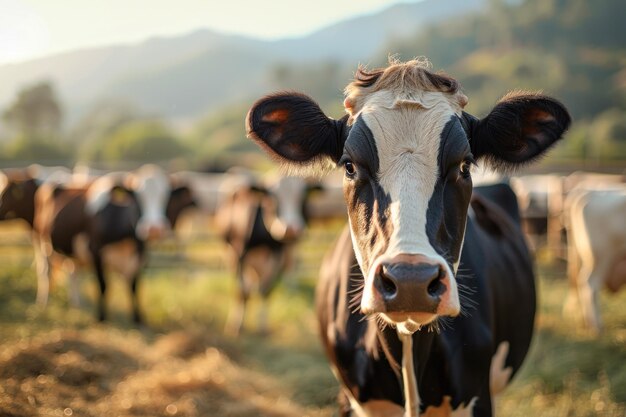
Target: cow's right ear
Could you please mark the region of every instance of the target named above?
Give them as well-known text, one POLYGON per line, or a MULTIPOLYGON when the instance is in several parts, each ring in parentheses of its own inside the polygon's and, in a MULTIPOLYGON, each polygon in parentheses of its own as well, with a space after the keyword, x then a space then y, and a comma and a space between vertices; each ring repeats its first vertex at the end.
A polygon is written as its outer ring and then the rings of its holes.
POLYGON ((266 96, 257 101, 249 111, 246 120, 247 135, 258 144, 273 158, 284 164, 294 167, 310 165, 328 158, 336 163, 341 157, 343 153, 343 146, 347 136, 347 116, 339 120, 335 120, 326 116, 316 102, 304 94, 289 92, 266 96))

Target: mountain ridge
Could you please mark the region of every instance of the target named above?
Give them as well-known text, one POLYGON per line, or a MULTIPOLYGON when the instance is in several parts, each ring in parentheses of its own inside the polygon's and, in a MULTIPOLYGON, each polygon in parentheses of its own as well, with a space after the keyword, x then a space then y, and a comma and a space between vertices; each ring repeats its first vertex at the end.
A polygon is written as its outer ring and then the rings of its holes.
POLYGON ((399 3, 376 13, 359 16, 333 24, 302 37, 268 41, 235 34, 225 34, 206 28, 199 28, 179 36, 154 36, 138 43, 108 45, 69 51, 20 63, 0 65, 0 108, 7 106, 20 88, 44 80, 53 82, 71 123, 100 101, 114 99, 129 102, 141 109, 171 118, 195 118, 223 103, 229 103, 270 88, 268 72, 273 65, 287 62, 294 63, 316 62, 330 60, 354 65, 358 62, 366 62, 393 36, 400 37, 418 30, 426 25, 456 15, 479 9, 486 0, 426 0, 416 3, 399 3), (202 72, 212 74, 213 83, 202 72), (180 87, 180 95, 176 95, 177 83, 180 87), (193 89, 194 81, 199 88, 193 89))

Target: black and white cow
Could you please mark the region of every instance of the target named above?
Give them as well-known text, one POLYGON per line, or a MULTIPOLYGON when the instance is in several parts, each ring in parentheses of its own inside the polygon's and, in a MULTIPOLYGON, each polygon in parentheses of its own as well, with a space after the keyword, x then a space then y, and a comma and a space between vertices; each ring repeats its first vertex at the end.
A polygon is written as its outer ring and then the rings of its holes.
POLYGON ((236 336, 242 329, 247 301, 256 288, 263 301, 258 316, 259 328, 261 332, 267 332, 267 302, 272 290, 293 261, 293 248, 302 235, 308 220, 307 201, 312 191, 320 188, 299 177, 287 176, 279 177, 264 184, 247 175, 238 175, 225 182, 224 188, 228 189, 227 195, 217 209, 215 221, 219 234, 231 250, 233 264, 236 275, 238 288, 237 303, 230 313, 226 326, 226 331, 236 336))
POLYGON ((512 92, 499 101, 487 116, 480 120, 463 111, 467 99, 454 79, 428 71, 423 61, 393 62, 387 68, 370 71, 359 69, 355 81, 348 85, 344 105, 349 115, 337 121, 327 117, 310 97, 295 93, 281 93, 264 97, 255 103, 247 115, 247 134, 277 160, 296 170, 302 166, 335 164, 345 170, 344 193, 349 219, 349 231, 345 231, 324 263, 317 293, 317 307, 322 340, 334 371, 342 386, 343 415, 373 416, 463 415, 492 416, 492 396, 502 389, 519 368, 527 352, 533 330, 535 293, 532 263, 518 223, 501 207, 516 207, 511 190, 502 194, 503 204, 472 195, 471 166, 480 160, 502 169, 533 161, 560 138, 571 122, 567 110, 557 100, 535 93, 512 92))
POLYGON ((105 298, 108 272, 115 271, 127 280, 131 291, 134 322, 142 322, 137 293, 141 270, 145 260, 145 247, 147 241, 161 238, 167 233, 185 208, 195 205, 191 191, 184 184, 173 189, 169 176, 157 166, 147 165, 129 173, 115 173, 104 175, 85 188, 62 187, 53 185, 42 185, 36 194, 36 212, 34 226, 35 248, 38 270, 38 299, 43 305, 47 299, 51 263, 59 259, 69 268, 73 298, 78 299, 74 273, 76 268, 83 265, 94 269, 101 293, 98 303, 97 318, 103 321, 106 317, 105 298))

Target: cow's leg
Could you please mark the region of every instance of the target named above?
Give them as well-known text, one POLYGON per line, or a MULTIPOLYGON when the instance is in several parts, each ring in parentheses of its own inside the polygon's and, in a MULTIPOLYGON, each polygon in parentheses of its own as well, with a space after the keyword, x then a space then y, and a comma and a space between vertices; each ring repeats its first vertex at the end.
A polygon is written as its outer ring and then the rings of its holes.
POLYGON ((131 295, 133 320, 135 324, 143 324, 143 316, 140 310, 138 295, 138 289, 142 266, 143 266, 145 249, 144 242, 138 240, 135 242, 136 248, 135 247, 136 252, 131 255, 131 259, 128 263, 128 267, 127 274, 129 279, 131 295))
POLYGON ((99 253, 95 252, 97 253, 93 253, 93 259, 94 267, 99 286, 100 296, 98 301, 97 312, 97 317, 100 322, 106 320, 106 280, 104 272, 104 268, 102 259, 99 253))
POLYGON ((592 277, 593 271, 593 264, 586 262, 583 260, 580 272, 576 278, 576 294, 578 298, 583 325, 588 328, 592 329, 597 328, 594 325, 596 321, 594 303, 595 295, 592 293, 594 292, 590 286, 590 280, 592 277))
POLYGON ((57 269, 62 271, 66 274, 67 280, 66 286, 68 287, 68 294, 69 302, 72 307, 78 308, 81 306, 80 285, 79 279, 77 271, 77 264, 73 259, 69 258, 63 258, 57 262, 61 265, 57 269))
POLYGON ((133 320, 135 324, 142 324, 143 320, 142 315, 140 311, 137 289, 139 282, 140 275, 140 271, 136 271, 138 272, 132 277, 130 285, 131 285, 131 295, 133 314, 133 320))
POLYGON ((290 265, 291 259, 289 251, 285 250, 273 251, 270 257, 266 262, 266 269, 258 271, 259 275, 264 274, 259 278, 260 286, 259 290, 261 297, 261 303, 258 318, 258 329, 261 334, 269 334, 268 320, 269 302, 269 298, 274 289, 281 281, 283 276, 290 265))
POLYGON ((550 253, 551 261, 554 261, 562 256, 561 247, 561 228, 560 217, 548 211, 547 220, 547 243, 548 249, 550 253))
POLYGON ((235 306, 231 310, 228 317, 225 328, 225 333, 235 336, 239 335, 243 326, 243 322, 245 314, 246 306, 249 296, 249 289, 244 276, 243 269, 244 269, 243 262, 243 258, 237 261, 236 271, 236 275, 238 287, 238 292, 235 306))
POLYGON ((613 260, 609 257, 601 258, 596 256, 597 264, 592 266, 590 263, 583 263, 583 267, 578 281, 579 286, 578 291, 580 298, 584 323, 592 332, 596 333, 601 330, 602 324, 599 311, 598 298, 598 293, 601 288, 605 278, 609 272, 613 260))
POLYGON ((567 235, 567 273, 569 285, 568 293, 563 308, 563 316, 567 319, 574 317, 578 320, 581 303, 579 292, 578 278, 581 272, 580 259, 573 237, 570 231, 567 235))
POLYGON ((45 241, 35 234, 33 236, 33 244, 37 278, 37 291, 36 302, 44 308, 47 304, 49 295, 50 283, 50 265, 48 256, 46 252, 45 241))
POLYGON ((69 287, 70 299, 70 303, 73 307, 78 308, 82 307, 81 306, 80 285, 80 281, 75 267, 69 272, 68 283, 69 287))

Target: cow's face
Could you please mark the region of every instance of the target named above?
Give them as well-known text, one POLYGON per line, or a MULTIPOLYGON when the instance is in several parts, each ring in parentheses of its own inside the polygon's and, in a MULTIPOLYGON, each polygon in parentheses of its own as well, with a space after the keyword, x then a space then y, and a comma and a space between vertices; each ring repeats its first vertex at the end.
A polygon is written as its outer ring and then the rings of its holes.
POLYGON ((166 215, 166 210, 171 190, 169 177, 163 170, 156 166, 152 165, 145 165, 133 173, 129 178, 129 188, 135 192, 141 208, 141 216, 136 227, 138 237, 142 239, 157 239, 162 237, 170 229, 170 225, 166 215))
POLYGON ((345 106, 350 116, 338 121, 327 118, 309 97, 291 93, 271 96, 258 101, 250 111, 247 121, 249 135, 277 159, 292 165, 308 165, 330 159, 344 170, 344 191, 355 253, 364 276, 361 309, 364 314, 377 314, 400 329, 411 332, 441 316, 459 314, 460 306, 455 276, 460 256, 472 186, 470 168, 474 161, 483 158, 499 166, 522 163, 537 157, 561 137, 570 120, 565 108, 553 99, 535 94, 517 94, 506 97, 481 121, 461 111, 467 100, 454 80, 428 72, 419 62, 412 61, 372 72, 359 71, 355 82, 348 86, 345 106))
POLYGON ((459 313, 460 307, 457 287, 454 277, 464 235, 466 216, 472 188, 470 169, 473 159, 467 136, 461 124, 461 107, 466 97, 438 92, 421 92, 410 99, 382 90, 360 99, 360 108, 351 107, 351 96, 346 99, 354 121, 347 137, 339 164, 344 170, 344 189, 355 252, 365 278, 361 306, 363 313, 381 313, 387 321, 427 324, 439 315, 453 316, 459 313))
POLYGON ((268 192, 263 200, 266 227, 275 240, 285 242, 292 242, 300 238, 305 228, 306 224, 304 213, 304 206, 308 192, 308 187, 307 183, 303 178, 291 176, 283 176, 272 182, 268 188, 268 192))

